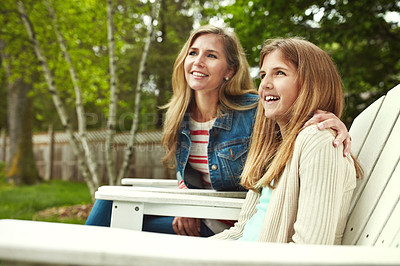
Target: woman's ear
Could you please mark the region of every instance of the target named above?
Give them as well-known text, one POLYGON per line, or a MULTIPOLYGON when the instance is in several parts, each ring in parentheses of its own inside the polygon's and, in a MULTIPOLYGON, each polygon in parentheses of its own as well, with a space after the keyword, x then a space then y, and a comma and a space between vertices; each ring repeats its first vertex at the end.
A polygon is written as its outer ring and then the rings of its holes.
POLYGON ((234 75, 234 71, 233 67, 231 67, 224 76, 224 78, 226 81, 231 79, 234 75))

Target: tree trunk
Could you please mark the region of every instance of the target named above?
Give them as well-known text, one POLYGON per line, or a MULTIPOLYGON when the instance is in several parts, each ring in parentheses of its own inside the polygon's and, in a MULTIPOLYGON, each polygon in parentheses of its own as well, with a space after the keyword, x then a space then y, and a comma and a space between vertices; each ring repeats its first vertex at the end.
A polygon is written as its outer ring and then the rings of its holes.
POLYGON ((105 155, 109 184, 111 185, 120 184, 116 182, 115 165, 114 161, 113 152, 114 138, 116 126, 116 118, 118 98, 117 89, 116 61, 115 50, 114 30, 113 15, 113 0, 107 0, 107 33, 109 48, 108 46, 109 54, 109 59, 110 81, 110 96, 109 113, 107 127, 107 133, 105 147, 105 155))
POLYGON ((95 160, 93 152, 89 143, 87 139, 86 121, 84 108, 82 100, 82 91, 79 85, 78 78, 69 53, 67 47, 65 40, 59 29, 58 25, 58 21, 54 10, 50 4, 48 0, 46 0, 45 3, 49 11, 50 16, 53 22, 54 29, 56 34, 59 45, 63 53, 63 56, 68 65, 71 78, 74 87, 76 108, 77 113, 79 138, 85 154, 86 163, 90 172, 92 179, 95 184, 100 184, 100 182, 97 169, 98 169, 96 160, 95 160))
MULTIPOLYGON (((33 118, 32 111, 32 101, 28 96, 29 91, 33 90, 33 85, 24 81, 23 77, 16 79, 11 85, 10 80, 12 71, 9 65, 0 64, 4 66, 7 88, 8 92, 7 97, 7 115, 9 134, 9 154, 6 158, 5 140, 2 144, 3 148, 3 158, 6 162, 6 179, 11 182, 17 185, 22 184, 35 184, 41 180, 37 170, 33 151, 32 138, 32 122, 33 118)), ((4 44, 2 41, 2 45, 0 48, 0 63, 5 56, 3 52, 4 44)), ((1 133, 5 133, 3 129, 1 133)))
POLYGON ((120 181, 125 175, 128 169, 130 160, 132 156, 134 150, 134 146, 136 134, 138 128, 140 108, 141 95, 143 83, 143 79, 147 57, 152 37, 153 39, 154 30, 153 21, 158 18, 160 6, 159 5, 159 1, 155 0, 153 4, 151 17, 152 19, 148 28, 148 34, 146 38, 144 47, 140 62, 138 73, 136 89, 134 115, 128 143, 125 152, 124 157, 123 164, 119 173, 117 183, 120 183, 120 181))
MULTIPOLYGON (((164 75, 160 75, 157 81, 158 94, 156 96, 156 110, 157 114, 156 123, 156 128, 161 130, 163 126, 163 122, 164 110, 157 107, 163 106, 167 103, 166 100, 168 98, 166 94, 167 90, 164 88, 167 88, 167 83, 166 78, 164 75)), ((159 22, 162 39, 162 42, 166 42, 168 37, 167 34, 168 33, 166 28, 165 13, 161 12, 159 17, 160 23, 159 22)), ((161 0, 161 10, 166 10, 167 8, 166 4, 167 4, 165 0, 161 0)))
POLYGON ((9 141, 9 154, 6 169, 6 180, 17 185, 24 184, 30 185, 39 182, 41 179, 37 170, 33 152, 32 137, 32 100, 27 95, 29 91, 33 89, 32 85, 25 82, 23 78, 19 78, 9 85, 8 96, 8 107, 9 141))

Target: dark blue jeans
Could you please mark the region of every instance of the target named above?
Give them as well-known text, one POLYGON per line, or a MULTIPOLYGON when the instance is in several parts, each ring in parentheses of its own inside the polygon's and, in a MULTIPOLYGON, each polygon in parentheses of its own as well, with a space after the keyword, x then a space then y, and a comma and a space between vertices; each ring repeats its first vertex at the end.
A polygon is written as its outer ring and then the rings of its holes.
MULTIPOLYGON (((92 209, 86 221, 85 225, 100 226, 104 226, 108 227, 110 226, 112 206, 112 201, 104 200, 96 200, 92 209)), ((173 229, 172 224, 174 217, 148 215, 144 215, 142 231, 161 233, 171 234, 175 234, 173 229)), ((209 237, 215 234, 201 221, 200 235, 203 237, 209 237)))

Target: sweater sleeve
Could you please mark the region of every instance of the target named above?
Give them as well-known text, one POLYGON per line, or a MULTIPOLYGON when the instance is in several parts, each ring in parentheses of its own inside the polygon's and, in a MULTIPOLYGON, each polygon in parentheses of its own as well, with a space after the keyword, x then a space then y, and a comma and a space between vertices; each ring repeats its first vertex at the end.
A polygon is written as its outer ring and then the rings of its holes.
POLYGON ((348 212, 342 208, 342 200, 345 195, 346 185, 349 178, 354 178, 354 176, 348 173, 349 166, 353 166, 350 158, 343 158, 342 153, 343 147, 334 148, 332 142, 334 138, 332 134, 327 131, 322 131, 315 134, 304 134, 299 136, 301 142, 302 150, 300 158, 299 177, 300 183, 298 205, 297 217, 293 227, 294 233, 292 239, 295 243, 316 244, 334 244, 335 240, 335 234, 341 217, 348 212))
POLYGON ((256 211, 256 206, 258 202, 260 197, 260 193, 255 192, 251 190, 249 190, 246 195, 244 202, 241 209, 238 221, 231 228, 227 229, 222 232, 211 237, 211 238, 216 239, 232 240, 236 240, 240 238, 243 233, 244 227, 248 220, 253 216, 256 211))

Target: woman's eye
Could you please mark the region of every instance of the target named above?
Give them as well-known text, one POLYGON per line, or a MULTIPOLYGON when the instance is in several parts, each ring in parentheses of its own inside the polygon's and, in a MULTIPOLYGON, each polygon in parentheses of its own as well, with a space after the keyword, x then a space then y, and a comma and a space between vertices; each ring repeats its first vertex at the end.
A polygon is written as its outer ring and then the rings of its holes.
POLYGON ((208 57, 215 58, 216 60, 217 57, 213 54, 209 54, 208 57))
POLYGON ((265 74, 260 74, 260 79, 262 80, 265 76, 265 74))
POLYGON ((196 55, 196 52, 195 51, 191 51, 187 54, 192 56, 196 55))
POLYGON ((286 74, 282 71, 277 71, 277 75, 284 75, 286 74))

